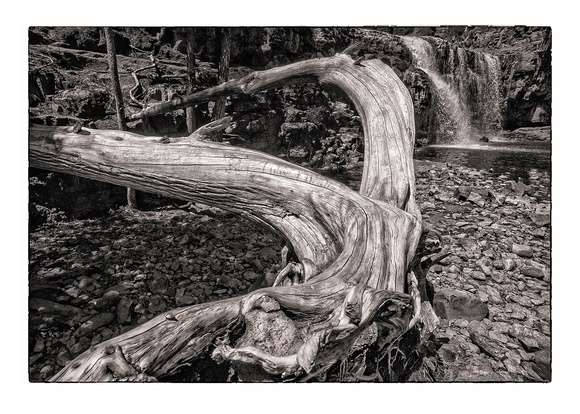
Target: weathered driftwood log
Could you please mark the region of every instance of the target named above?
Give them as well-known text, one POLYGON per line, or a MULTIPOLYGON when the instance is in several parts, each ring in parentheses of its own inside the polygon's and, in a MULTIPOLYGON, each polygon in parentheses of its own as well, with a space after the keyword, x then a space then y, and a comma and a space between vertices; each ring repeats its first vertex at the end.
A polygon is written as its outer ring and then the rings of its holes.
POLYGON ((183 98, 158 105, 133 115, 134 119, 212 99, 219 95, 255 92, 305 78, 335 85, 344 90, 355 104, 364 126, 365 140, 365 166, 360 193, 330 179, 272 156, 246 149, 205 141, 202 136, 227 126, 227 118, 202 128, 186 138, 141 137, 127 132, 84 129, 74 132, 68 128, 33 127, 30 131, 30 162, 33 167, 68 173, 182 199, 202 202, 241 214, 283 234, 293 248, 299 263, 291 264, 302 276, 291 280, 301 283, 261 289, 239 297, 177 309, 159 316, 134 329, 91 348, 79 356, 53 377, 52 381, 148 380, 168 376, 209 355, 218 361, 230 361, 241 379, 256 380, 266 378, 247 372, 260 371, 269 379, 304 380, 322 375, 337 362, 346 360, 357 339, 371 330, 382 347, 388 347, 421 318, 421 301, 413 271, 420 263, 415 253, 422 234, 421 216, 416 204, 412 155, 414 136, 412 104, 407 90, 389 67, 376 60, 356 64, 345 54, 329 58, 309 60, 253 74, 183 98))

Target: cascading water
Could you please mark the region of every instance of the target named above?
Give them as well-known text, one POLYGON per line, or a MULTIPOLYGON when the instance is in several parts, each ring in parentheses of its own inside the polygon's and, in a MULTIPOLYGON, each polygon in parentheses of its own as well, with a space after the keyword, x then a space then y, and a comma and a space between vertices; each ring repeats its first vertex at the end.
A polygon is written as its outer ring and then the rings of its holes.
POLYGON ((438 124, 436 135, 439 141, 461 143, 476 141, 482 134, 490 134, 499 130, 501 126, 501 115, 499 85, 499 58, 477 51, 466 50, 437 38, 428 38, 408 36, 402 36, 401 40, 413 54, 413 65, 422 70, 429 76, 436 90, 436 105, 438 124))
POLYGON ((471 126, 464 106, 456 90, 443 78, 438 69, 436 58, 432 45, 427 41, 418 37, 402 37, 403 42, 411 51, 413 55, 413 64, 418 68, 423 70, 430 78, 437 91, 438 99, 437 107, 438 111, 439 129, 438 134, 452 141, 462 141, 471 135, 471 126))

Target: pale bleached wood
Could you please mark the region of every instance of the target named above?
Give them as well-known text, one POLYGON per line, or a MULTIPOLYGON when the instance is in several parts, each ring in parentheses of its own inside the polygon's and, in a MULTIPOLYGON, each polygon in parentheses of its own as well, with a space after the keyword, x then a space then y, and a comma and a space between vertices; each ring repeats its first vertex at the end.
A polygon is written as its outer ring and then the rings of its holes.
POLYGON ((195 359, 212 355, 215 359, 260 366, 269 374, 299 380, 322 373, 335 362, 346 358, 354 342, 374 321, 383 336, 383 344, 391 342, 405 332, 417 319, 417 295, 409 295, 407 276, 422 230, 419 212, 415 202, 412 159, 413 121, 409 95, 390 68, 378 61, 354 63, 348 56, 338 55, 331 58, 315 59, 253 74, 186 97, 146 109, 132 118, 136 119, 232 93, 249 93, 282 85, 296 79, 316 79, 339 86, 352 98, 363 121, 365 136, 365 169, 361 193, 311 171, 259 152, 205 141, 202 136, 214 127, 224 128, 223 120, 185 138, 141 137, 127 132, 33 127, 30 131, 30 162, 33 167, 65 172, 172 197, 203 202, 247 216, 283 234, 293 247, 303 269, 305 284, 266 288, 235 298, 173 310, 84 352, 54 377, 52 381, 88 381, 133 378, 161 377, 175 372, 195 359), (300 345, 289 354, 276 355, 277 339, 273 338, 266 351, 252 346, 238 348, 219 339, 226 337, 254 311, 271 312, 278 308, 300 334, 300 345), (108 364, 118 370, 112 377, 103 377, 101 355, 114 355, 115 364, 108 364), (132 369, 124 367, 124 359, 132 369))

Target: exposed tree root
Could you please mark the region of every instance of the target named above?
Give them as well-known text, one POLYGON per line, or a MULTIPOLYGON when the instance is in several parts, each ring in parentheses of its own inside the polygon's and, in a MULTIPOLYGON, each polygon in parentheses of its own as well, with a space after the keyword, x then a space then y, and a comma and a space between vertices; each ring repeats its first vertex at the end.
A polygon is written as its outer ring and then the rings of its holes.
POLYGON ((103 381, 115 379, 117 375, 132 378, 142 374, 160 379, 178 372, 196 360, 211 356, 217 361, 230 363, 242 380, 308 381, 325 378, 338 366, 340 379, 383 378, 378 364, 385 355, 389 357, 402 338, 422 339, 408 334, 428 335, 433 323, 420 286, 426 274, 424 256, 433 261, 440 257, 427 250, 416 251, 426 238, 422 230, 421 215, 414 198, 415 188, 412 158, 414 135, 412 103, 407 90, 391 69, 379 61, 354 61, 344 54, 329 58, 315 59, 257 73, 181 98, 147 108, 130 118, 137 119, 234 93, 250 93, 300 80, 313 79, 339 86, 351 97, 362 119, 365 136, 365 165, 360 194, 333 180, 263 153, 211 142, 206 139, 229 124, 228 118, 203 127, 185 138, 143 137, 125 132, 113 131, 32 128, 30 136, 31 166, 65 172, 181 199, 202 202, 244 215, 285 236, 298 260, 289 262, 279 274, 274 285, 239 297, 174 310, 88 350, 53 377, 51 381, 103 381), (113 348, 119 357, 104 370, 99 362, 113 348), (365 366, 376 363, 375 372, 369 373, 365 366), (359 358, 351 364, 349 358, 359 358))

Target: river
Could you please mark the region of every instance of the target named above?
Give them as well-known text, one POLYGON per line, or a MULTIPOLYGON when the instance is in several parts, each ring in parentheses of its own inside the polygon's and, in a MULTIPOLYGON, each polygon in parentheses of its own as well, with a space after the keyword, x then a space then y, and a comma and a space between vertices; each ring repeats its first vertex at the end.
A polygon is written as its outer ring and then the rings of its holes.
MULTIPOLYGON (((541 182, 545 185, 549 185, 551 181, 551 162, 552 154, 550 141, 491 141, 469 144, 438 144, 414 148, 414 159, 419 161, 428 161, 446 163, 457 166, 462 166, 490 172, 495 176, 506 175, 509 180, 522 181, 528 185, 532 181, 541 182)), ((350 168, 339 173, 327 171, 317 171, 344 183, 355 190, 359 190, 363 165, 361 161, 356 167, 350 168)))

